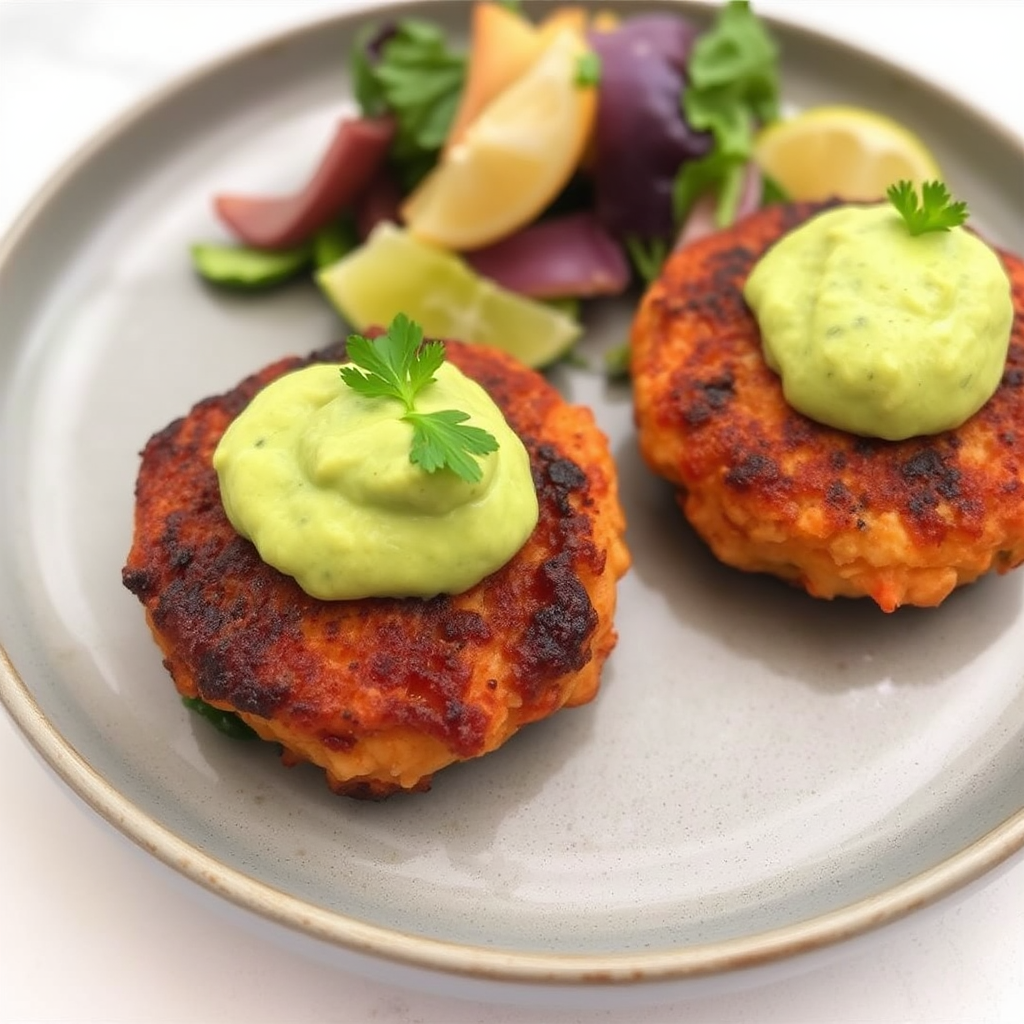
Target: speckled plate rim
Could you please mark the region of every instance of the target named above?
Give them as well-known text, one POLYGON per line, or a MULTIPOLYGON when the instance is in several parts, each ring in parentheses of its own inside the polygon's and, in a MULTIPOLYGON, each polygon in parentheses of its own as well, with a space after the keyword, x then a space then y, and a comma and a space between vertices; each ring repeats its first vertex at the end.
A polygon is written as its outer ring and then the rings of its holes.
MULTIPOLYGON (((46 717, 0 642, 0 701, 37 753, 89 807, 138 846, 197 885, 243 909, 330 946, 411 967, 493 981, 538 984, 620 986, 698 978, 762 966, 825 948, 896 921, 968 886, 1024 850, 1024 808, 951 857, 881 893, 796 924, 737 938, 649 953, 595 954, 525 953, 451 943, 373 925, 310 904, 253 879, 176 835, 140 808, 100 775, 46 717)), ((174 97, 220 69, 249 60, 269 48, 290 44, 336 23, 364 17, 368 11, 404 6, 397 0, 352 3, 343 13, 308 21, 197 67, 141 100, 80 148, 43 186, 0 242, 0 274, 12 259, 48 205, 91 160, 174 97)), ((884 73, 900 75, 938 103, 959 108, 1024 159, 1024 147, 1011 132, 951 94, 857 48, 780 19, 764 19, 805 40, 845 52, 884 73)), ((707 12, 711 6, 693 1, 679 5, 707 12)))

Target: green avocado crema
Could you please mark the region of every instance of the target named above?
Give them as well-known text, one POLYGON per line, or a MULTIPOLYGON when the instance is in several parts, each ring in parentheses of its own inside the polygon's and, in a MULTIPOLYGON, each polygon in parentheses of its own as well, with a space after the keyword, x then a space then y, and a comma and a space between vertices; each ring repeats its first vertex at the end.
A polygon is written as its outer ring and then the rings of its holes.
POLYGON ((469 422, 492 433, 500 448, 481 460, 482 480, 471 484, 446 469, 429 474, 409 460, 412 426, 400 419, 405 409, 399 400, 363 396, 344 384, 337 364, 316 364, 283 376, 260 391, 226 431, 213 456, 225 511, 236 531, 252 541, 264 561, 294 578, 309 595, 323 600, 419 596, 463 592, 509 561, 531 534, 538 520, 538 504, 527 450, 484 390, 447 362, 417 397, 417 411, 429 412, 455 408, 469 414, 469 422))
POLYGON ((997 255, 984 242, 962 228, 911 236, 897 210, 888 205, 842 207, 819 215, 781 239, 754 267, 743 292, 758 321, 766 362, 781 378, 786 401, 813 420, 854 433, 893 440, 955 429, 983 406, 996 390, 1005 366, 1013 316, 1010 283, 997 255))

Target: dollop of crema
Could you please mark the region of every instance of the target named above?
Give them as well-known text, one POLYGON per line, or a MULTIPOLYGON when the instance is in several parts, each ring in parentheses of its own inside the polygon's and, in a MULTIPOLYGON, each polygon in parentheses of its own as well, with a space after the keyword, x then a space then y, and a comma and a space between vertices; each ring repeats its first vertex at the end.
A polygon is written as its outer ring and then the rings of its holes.
POLYGON ((765 361, 781 377, 784 394, 789 404, 816 421, 857 434, 895 440, 957 428, 982 407, 995 392, 1005 367, 1013 317, 1010 281, 995 251, 963 227, 911 236, 898 212, 889 204, 873 206, 848 206, 822 213, 779 240, 754 267, 743 292, 760 325, 765 361))
POLYGON ((482 480, 468 483, 446 468, 429 474, 409 459, 413 428, 401 419, 405 407, 396 399, 364 397, 343 383, 337 364, 315 364, 279 378, 260 391, 226 431, 213 456, 225 512, 237 532, 253 542, 264 562, 293 577, 310 596, 328 601, 374 597, 423 597, 465 591, 508 562, 531 535, 540 514, 527 451, 487 392, 448 362, 435 372, 436 380, 417 395, 416 411, 461 410, 469 415, 468 423, 489 431, 499 443, 498 450, 481 458, 482 480))

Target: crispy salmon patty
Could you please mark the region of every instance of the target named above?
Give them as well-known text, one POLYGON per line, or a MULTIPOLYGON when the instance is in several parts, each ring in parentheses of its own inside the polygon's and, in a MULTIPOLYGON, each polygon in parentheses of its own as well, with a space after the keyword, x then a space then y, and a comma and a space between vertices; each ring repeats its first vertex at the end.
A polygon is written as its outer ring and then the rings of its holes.
POLYGON ((614 464, 590 410, 566 403, 541 376, 498 351, 448 342, 447 358, 488 391, 528 450, 540 508, 539 524, 513 560, 462 595, 322 602, 261 560, 252 544, 235 533, 223 510, 211 455, 226 428, 261 388, 282 374, 313 362, 342 362, 343 345, 269 366, 225 394, 206 399, 147 443, 136 487, 135 538, 123 572, 124 583, 144 603, 148 621, 179 693, 236 713, 262 737, 281 744, 285 763, 309 761, 324 768, 330 788, 353 797, 380 798, 399 790, 427 790, 433 773, 451 763, 480 756, 500 746, 522 726, 595 697, 602 665, 616 642, 613 624, 617 580, 629 566, 614 464))
POLYGON ((1011 282, 1014 318, 1007 362, 997 391, 982 409, 956 430, 894 442, 858 436, 811 421, 786 403, 779 378, 765 363, 757 324, 742 295, 751 268, 772 243, 822 209, 820 204, 792 204, 768 208, 671 256, 638 310, 632 333, 632 369, 640 447, 647 465, 678 487, 678 499, 686 517, 720 560, 738 569, 774 574, 821 598, 869 596, 886 612, 903 605, 936 606, 958 587, 994 570, 1003 574, 1024 561, 1024 260, 999 253, 1011 282))

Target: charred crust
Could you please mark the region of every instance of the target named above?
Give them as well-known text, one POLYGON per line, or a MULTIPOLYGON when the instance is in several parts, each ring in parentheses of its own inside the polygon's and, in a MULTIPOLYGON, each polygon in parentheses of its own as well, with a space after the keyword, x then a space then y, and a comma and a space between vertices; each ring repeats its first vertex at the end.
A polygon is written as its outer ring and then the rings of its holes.
POLYGON ((358 742, 358 738, 353 734, 327 734, 322 737, 321 741, 325 747, 333 751, 342 751, 346 752, 352 750, 358 742))
POLYGON ((576 515, 572 500, 574 495, 585 498, 589 484, 587 475, 576 463, 565 457, 553 445, 539 444, 533 439, 526 439, 526 445, 531 456, 531 473, 541 508, 549 507, 556 511, 558 515, 572 518, 576 515))
POLYGON ((773 484, 779 481, 781 477, 780 469, 776 461, 768 455, 755 452, 741 457, 725 474, 725 481, 729 486, 739 489, 746 489, 756 485, 773 484))
POLYGON ((840 480, 833 480, 829 485, 825 493, 825 501, 833 510, 841 512, 850 512, 856 509, 855 499, 845 484, 840 480))
POLYGON ((529 687, 532 696, 536 696, 541 683, 570 671, 577 671, 589 661, 590 651, 587 641, 597 625, 597 616, 586 591, 573 570, 569 554, 562 553, 548 560, 541 567, 537 597, 542 604, 532 617, 526 631, 523 648, 523 660, 528 671, 524 677, 524 684, 529 687))
POLYGON ((545 446, 542 455, 549 460, 547 467, 547 476, 551 483, 565 493, 581 490, 587 483, 587 476, 580 467, 568 458, 559 457, 549 446, 545 446))
POLYGON ((957 467, 949 464, 935 448, 929 447, 921 450, 900 464, 899 472, 908 485, 924 490, 933 491, 939 496, 948 500, 956 499, 960 494, 960 485, 961 473, 957 467))
POLYGON ((735 379, 731 372, 727 371, 705 380, 699 380, 694 383, 688 403, 684 403, 682 414, 687 423, 693 426, 698 426, 706 422, 717 412, 725 409, 735 395, 735 379))
POLYGON ((126 566, 122 571, 122 581, 124 586, 137 597, 144 601, 152 595, 157 578, 156 573, 148 569, 133 569, 126 566))
POLYGON ((463 647, 472 642, 486 642, 491 638, 492 632, 483 617, 478 612, 450 607, 450 601, 446 601, 439 615, 439 628, 442 635, 447 642, 463 647))

